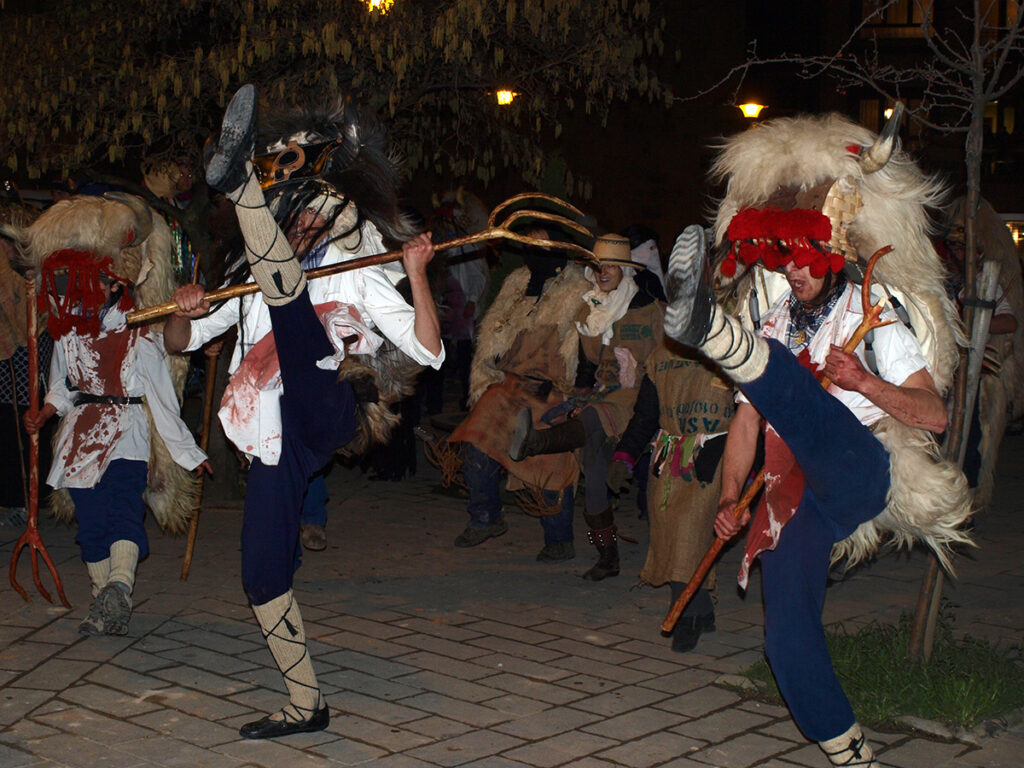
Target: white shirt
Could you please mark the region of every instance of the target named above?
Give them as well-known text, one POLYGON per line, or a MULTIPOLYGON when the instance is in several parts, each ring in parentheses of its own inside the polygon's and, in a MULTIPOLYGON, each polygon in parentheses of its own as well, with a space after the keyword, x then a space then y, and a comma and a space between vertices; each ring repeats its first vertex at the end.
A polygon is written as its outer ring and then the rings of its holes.
MULTIPOLYGON (((422 345, 415 335, 415 312, 394 286, 385 267, 376 265, 312 280, 306 283, 313 306, 336 302, 347 304, 355 308, 364 324, 371 330, 377 330, 417 363, 439 369, 444 360, 444 349, 436 356, 422 345)), ((190 338, 186 351, 194 351, 240 322, 240 332, 229 367, 229 373, 234 373, 249 350, 273 329, 269 310, 260 293, 224 301, 204 316, 191 321, 190 338)), ((259 423, 242 426, 250 435, 238 449, 245 451, 248 446, 259 446, 255 453, 267 465, 277 465, 280 453, 281 418, 279 401, 283 388, 278 380, 261 393, 257 419, 259 423)), ((380 234, 372 223, 364 222, 361 229, 361 241, 357 244, 354 237, 349 239, 354 250, 347 250, 348 241, 331 243, 320 265, 325 266, 385 251, 380 234)), ((219 414, 226 431, 236 431, 239 426, 225 423, 226 414, 223 409, 219 414)))
MULTIPOLYGON (((44 401, 53 405, 60 416, 72 416, 63 420, 54 446, 54 460, 46 482, 52 487, 91 488, 100 480, 109 462, 116 459, 150 461, 149 421, 142 405, 119 406, 116 421, 104 434, 113 436, 113 446, 103 445, 102 462, 93 459, 93 453, 71 450, 76 421, 72 412, 76 407, 75 394, 67 388, 68 354, 76 354, 75 333, 68 333, 55 342, 50 371, 49 388, 44 401)), ((121 383, 128 397, 145 396, 156 429, 164 441, 173 460, 186 469, 193 470, 207 458, 180 417, 180 408, 168 370, 161 334, 147 330, 140 333, 121 366, 121 383)), ((101 331, 114 330, 123 326, 125 314, 113 309, 108 311, 101 324, 101 331)), ((103 429, 103 423, 94 428, 103 429)))
MULTIPOLYGON (((929 367, 915 335, 897 319, 890 325, 875 329, 872 343, 879 377, 896 386, 902 385, 910 375, 929 367)), ((859 288, 849 283, 828 316, 814 335, 807 347, 812 363, 822 368, 832 344, 843 347, 863 320, 859 288)), ((831 383, 827 391, 846 405, 862 424, 870 426, 888 414, 860 393, 843 389, 831 383)), ((764 319, 760 333, 762 337, 776 339, 785 345, 790 321, 788 291, 773 306, 764 319)), ((868 371, 865 355, 865 345, 863 341, 854 352, 868 371)), ((882 314, 882 320, 896 319, 895 314, 887 308, 882 314)), ((739 394, 736 402, 749 402, 743 395, 739 394)))

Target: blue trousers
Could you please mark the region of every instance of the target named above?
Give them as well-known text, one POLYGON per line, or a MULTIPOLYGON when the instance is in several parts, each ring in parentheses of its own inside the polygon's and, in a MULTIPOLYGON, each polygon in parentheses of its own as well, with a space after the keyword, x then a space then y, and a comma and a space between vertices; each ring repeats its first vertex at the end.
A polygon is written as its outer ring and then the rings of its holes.
POLYGON ((98 483, 91 488, 69 488, 79 526, 76 541, 80 546, 83 561, 89 563, 102 561, 109 557, 111 543, 120 540, 128 540, 138 544, 140 560, 149 554, 148 539, 144 528, 145 508, 142 496, 145 489, 148 471, 147 461, 116 459, 111 461, 98 483))
MULTIPOLYGON (((472 528, 483 528, 496 522, 501 513, 500 486, 502 468, 499 463, 470 443, 463 443, 463 475, 469 490, 467 508, 470 518, 468 526, 472 528)), ((573 540, 573 530, 574 496, 572 487, 564 491, 559 514, 540 518, 546 545, 573 540)), ((557 501, 558 493, 554 491, 543 491, 543 498, 549 504, 557 501)))
POLYGON ((308 291, 284 306, 270 306, 270 312, 282 375, 283 393, 280 401, 282 416, 282 448, 278 465, 267 465, 255 458, 249 470, 241 539, 243 588, 252 604, 261 605, 285 593, 291 588, 297 557, 301 509, 310 478, 326 464, 335 450, 351 440, 355 431, 355 398, 350 385, 337 379, 337 372, 316 368, 316 361, 332 354, 334 350, 309 300, 308 291))
POLYGON ((783 529, 777 549, 761 553, 763 598, 765 611, 766 654, 779 687, 798 726, 810 740, 823 741, 843 734, 855 721, 854 714, 834 672, 825 641, 822 615, 831 546, 883 511, 889 487, 889 457, 882 445, 845 405, 825 391, 810 372, 780 343, 771 339, 768 367, 758 379, 740 388, 787 444, 805 476, 806 486, 797 512, 783 529))

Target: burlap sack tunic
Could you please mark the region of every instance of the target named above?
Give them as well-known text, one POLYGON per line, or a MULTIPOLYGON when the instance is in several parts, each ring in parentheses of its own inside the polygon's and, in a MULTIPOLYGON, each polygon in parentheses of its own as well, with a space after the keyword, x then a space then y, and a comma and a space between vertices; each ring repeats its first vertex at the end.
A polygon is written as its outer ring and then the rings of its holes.
MULTIPOLYGON (((646 361, 646 371, 658 393, 660 411, 659 422, 660 429, 654 440, 648 490, 648 502, 650 525, 650 545, 641 578, 656 587, 670 581, 688 582, 713 539, 713 522, 716 515, 721 479, 720 467, 711 483, 703 483, 695 478, 693 460, 704 436, 727 431, 735 408, 732 385, 696 359, 679 356, 661 344, 646 361)), ((707 589, 714 588, 716 575, 713 568, 702 586, 707 589)))

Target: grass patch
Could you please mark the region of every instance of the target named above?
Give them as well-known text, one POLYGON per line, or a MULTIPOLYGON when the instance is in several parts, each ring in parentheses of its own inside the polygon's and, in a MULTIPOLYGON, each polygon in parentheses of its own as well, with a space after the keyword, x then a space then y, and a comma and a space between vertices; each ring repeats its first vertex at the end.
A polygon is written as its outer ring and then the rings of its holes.
MULTIPOLYGON (((876 728, 905 729, 898 721, 899 717, 910 715, 968 729, 987 719, 1024 707, 1024 669, 1021 665, 1021 648, 1017 646, 1008 652, 1000 651, 986 642, 968 637, 954 639, 949 618, 945 611, 940 616, 932 658, 927 665, 915 665, 906 658, 912 618, 905 613, 896 625, 871 624, 851 635, 841 627, 828 629, 826 635, 835 670, 859 721, 876 728)), ((756 685, 756 695, 783 703, 766 660, 762 660, 743 673, 756 685)))

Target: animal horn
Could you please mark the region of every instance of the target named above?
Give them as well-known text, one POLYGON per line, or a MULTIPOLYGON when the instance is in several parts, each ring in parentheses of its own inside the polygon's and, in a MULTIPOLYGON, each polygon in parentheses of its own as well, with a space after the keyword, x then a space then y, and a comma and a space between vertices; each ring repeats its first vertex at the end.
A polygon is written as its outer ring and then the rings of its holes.
POLYGON ((860 165, 865 175, 873 173, 884 167, 889 160, 895 147, 895 142, 904 109, 902 102, 896 102, 890 116, 878 137, 869 149, 860 156, 860 165))
POLYGON ((148 237, 153 228, 152 213, 150 208, 137 196, 117 191, 109 191, 103 194, 105 198, 121 203, 129 207, 132 211, 134 220, 132 241, 126 243, 124 247, 139 245, 148 237))

